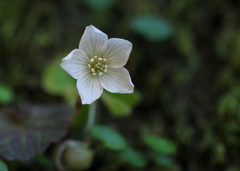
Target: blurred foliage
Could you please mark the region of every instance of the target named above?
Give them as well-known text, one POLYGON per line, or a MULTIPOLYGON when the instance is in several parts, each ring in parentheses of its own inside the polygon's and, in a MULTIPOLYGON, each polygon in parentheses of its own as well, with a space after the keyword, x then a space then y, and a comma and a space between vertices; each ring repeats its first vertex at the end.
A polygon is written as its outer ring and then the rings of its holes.
POLYGON ((143 36, 148 40, 154 42, 154 41, 165 40, 169 38, 171 36, 172 32, 172 25, 166 20, 160 17, 154 16, 139 16, 135 18, 134 18, 132 22, 132 29, 143 36))
POLYGON ((10 87, 3 85, 0 84, 0 103, 3 103, 4 104, 12 102, 14 99, 14 95, 13 91, 10 87))
POLYGON ((140 152, 135 150, 129 146, 125 138, 119 133, 113 129, 109 127, 101 125, 95 125, 92 130, 92 133, 93 137, 101 141, 102 142, 104 147, 108 149, 118 151, 115 153, 119 153, 120 158, 120 162, 122 159, 123 163, 124 163, 128 164, 135 168, 143 168, 147 165, 147 161, 143 154, 140 152))
POLYGON ((130 148, 131 147, 128 147, 124 149, 125 150, 120 151, 120 155, 122 159, 123 160, 127 163, 136 168, 143 168, 147 165, 147 161, 142 153, 139 152, 130 148))
POLYGON ((169 140, 164 138, 150 135, 147 135, 143 136, 143 141, 151 148, 155 151, 160 153, 163 154, 169 155, 176 154, 177 149, 175 144, 169 140))
MULTIPOLYGON (((73 105, 77 96, 75 81, 59 67, 61 59, 73 49, 78 47, 79 41, 86 26, 92 24, 110 36, 127 39, 133 43, 133 50, 126 67, 130 73, 138 93, 126 96, 104 93, 97 110, 97 122, 104 126, 118 130, 117 135, 123 138, 127 145, 124 149, 119 151, 108 149, 103 142, 109 138, 91 138, 91 147, 96 150, 95 160, 90 170, 94 170, 98 168, 114 170, 135 170, 139 168, 145 170, 195 171, 210 170, 238 171, 240 167, 239 161, 240 139, 239 135, 240 131, 240 35, 239 8, 240 2, 235 0, 192 1, 182 0, 172 0, 168 1, 158 0, 101 0, 58 0, 60 1, 0 0, 0 102, 2 107, 11 103, 31 102, 52 103, 64 101, 73 105), (142 134, 142 130, 147 130, 149 135, 142 134)), ((83 135, 79 129, 83 128, 87 119, 88 107, 83 105, 70 128, 68 138, 82 139, 83 135)), ((38 158, 35 158, 23 164, 15 163, 10 163, 11 168, 27 171, 50 170, 50 166, 38 158)), ((50 156, 49 150, 43 155, 50 156)), ((97 131, 102 131, 100 127, 97 131)))
POLYGON ((98 10, 100 11, 105 10, 109 10, 114 4, 115 2, 116 4, 116 0, 100 0, 102 1, 96 0, 84 0, 84 3, 88 5, 88 7, 94 10, 98 10))
POLYGON ((8 169, 5 163, 0 160, 0 170, 3 171, 8 171, 8 169))

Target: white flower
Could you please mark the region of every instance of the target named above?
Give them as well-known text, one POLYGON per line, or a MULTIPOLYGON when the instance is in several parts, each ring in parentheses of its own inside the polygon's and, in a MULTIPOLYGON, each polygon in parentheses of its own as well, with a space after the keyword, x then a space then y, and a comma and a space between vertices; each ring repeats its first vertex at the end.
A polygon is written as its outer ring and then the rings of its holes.
POLYGON ((128 71, 123 67, 126 63, 129 57, 130 53, 132 49, 132 43, 128 41, 123 39, 115 38, 108 39, 107 35, 98 29, 91 25, 86 27, 85 31, 82 37, 79 45, 79 49, 74 50, 64 58, 62 60, 61 67, 67 72, 74 78, 77 79, 77 88, 81 98, 83 104, 90 104, 100 97, 103 91, 103 88, 110 92, 115 93, 133 93, 134 86, 132 82, 128 71))

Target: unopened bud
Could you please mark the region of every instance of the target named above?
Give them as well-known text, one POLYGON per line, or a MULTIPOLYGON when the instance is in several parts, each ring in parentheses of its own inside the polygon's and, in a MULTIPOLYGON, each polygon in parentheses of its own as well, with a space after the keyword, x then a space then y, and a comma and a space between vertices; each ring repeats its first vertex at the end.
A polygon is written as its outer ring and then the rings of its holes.
POLYGON ((81 170, 85 170, 89 168, 91 166, 93 159, 93 155, 94 157, 93 151, 90 149, 89 148, 87 143, 78 141, 71 140, 67 140, 61 144, 57 150, 57 152, 55 158, 55 163, 57 168, 61 171, 81 170))

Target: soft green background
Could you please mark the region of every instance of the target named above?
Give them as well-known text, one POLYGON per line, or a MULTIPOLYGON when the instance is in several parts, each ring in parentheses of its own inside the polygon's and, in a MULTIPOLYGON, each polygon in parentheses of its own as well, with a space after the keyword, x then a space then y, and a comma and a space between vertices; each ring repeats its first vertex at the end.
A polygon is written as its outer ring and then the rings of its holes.
MULTIPOLYGON (((137 170, 204 171, 212 170, 236 171, 240 170, 240 104, 240 5, 240 1, 234 0, 190 0, 81 0, 0 0, 0 100, 1 106, 23 102, 42 103, 48 103, 65 102, 73 105, 78 96, 75 86, 75 81, 59 67, 62 58, 78 46, 81 37, 86 26, 91 24, 108 34, 110 38, 114 37, 127 39, 133 43, 133 50, 126 66, 138 91, 132 97, 133 101, 128 102, 125 98, 105 93, 98 106, 98 123, 102 124, 94 128, 92 134, 94 138, 91 148, 102 149, 96 152, 95 159, 90 171, 98 168, 110 168, 114 170, 137 170), (119 146, 125 146, 119 151, 113 151, 118 147, 112 146, 116 140, 119 146), (132 107, 135 96, 142 100, 136 106, 132 107), (109 134, 108 139, 103 137, 109 134)), ((51 150, 48 150, 43 156, 39 156, 28 162, 14 163, 16 170, 32 171, 51 170, 51 150)), ((80 132, 73 125, 67 138, 81 139, 80 132)))

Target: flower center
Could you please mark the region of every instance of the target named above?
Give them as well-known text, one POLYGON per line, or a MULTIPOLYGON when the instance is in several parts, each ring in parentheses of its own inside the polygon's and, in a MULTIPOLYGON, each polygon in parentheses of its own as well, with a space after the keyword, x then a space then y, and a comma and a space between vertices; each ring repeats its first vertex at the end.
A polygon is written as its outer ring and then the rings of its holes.
POLYGON ((88 64, 88 66, 90 73, 94 76, 98 75, 100 76, 107 72, 107 68, 108 66, 106 64, 107 60, 104 58, 99 57, 95 56, 92 58, 90 58, 90 60, 88 64))

